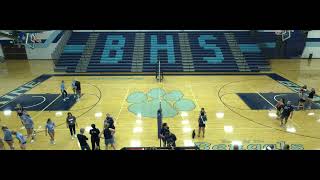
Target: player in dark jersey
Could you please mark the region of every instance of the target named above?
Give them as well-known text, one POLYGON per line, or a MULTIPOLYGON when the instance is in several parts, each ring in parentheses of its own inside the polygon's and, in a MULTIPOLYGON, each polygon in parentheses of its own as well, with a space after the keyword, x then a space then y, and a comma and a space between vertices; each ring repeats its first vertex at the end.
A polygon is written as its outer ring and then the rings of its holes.
POLYGON ((281 114, 282 110, 283 112, 283 107, 285 106, 285 102, 284 98, 282 98, 278 101, 277 102, 276 107, 277 111, 276 115, 277 113, 277 118, 280 118, 281 114))
POLYGON ((163 142, 164 146, 165 148, 167 144, 165 137, 169 131, 169 127, 168 127, 167 123, 163 123, 160 131, 160 137, 163 142))
POLYGON ((92 146, 92 150, 100 150, 100 130, 97 128, 96 128, 95 124, 93 124, 91 125, 92 129, 90 130, 91 140, 92 146))
POLYGON ((106 124, 104 128, 103 135, 104 135, 105 143, 106 150, 108 149, 108 145, 111 144, 112 147, 115 151, 116 149, 114 140, 114 136, 113 136, 115 132, 115 129, 111 127, 110 127, 109 123, 106 123, 106 124))
POLYGON ((290 119, 292 119, 294 108, 293 106, 292 106, 290 101, 288 101, 286 105, 283 107, 283 111, 282 111, 280 119, 281 121, 280 127, 284 127, 286 124, 289 117, 290 115, 290 119))
POLYGON ((201 130, 203 132, 203 136, 202 136, 203 138, 205 134, 205 130, 207 119, 206 113, 204 109, 205 108, 201 108, 201 109, 198 121, 199 124, 198 137, 200 137, 201 130))
POLYGON ((108 123, 111 128, 115 129, 114 122, 114 120, 112 116, 108 113, 106 115, 106 119, 104 121, 103 127, 104 126, 108 123))
POLYGON ((77 96, 77 101, 80 99, 81 95, 81 85, 80 81, 75 81, 76 92, 77 96))
POLYGON ((73 139, 75 138, 73 137, 77 137, 76 134, 76 128, 75 130, 76 125, 78 126, 76 121, 76 117, 74 116, 69 112, 68 111, 68 115, 66 119, 67 128, 69 128, 72 140, 73 139))
POLYGON ((307 103, 308 109, 312 109, 311 108, 313 102, 313 98, 315 94, 315 90, 316 89, 312 88, 310 93, 309 94, 307 99, 307 103))
POLYGON ((85 129, 83 128, 80 129, 80 134, 77 135, 78 140, 81 148, 81 150, 90 150, 90 147, 87 142, 88 138, 84 135, 85 129))
POLYGON ((176 142, 177 138, 176 138, 175 134, 173 134, 168 128, 168 131, 165 137, 167 143, 167 147, 169 147, 173 149, 176 147, 176 142))

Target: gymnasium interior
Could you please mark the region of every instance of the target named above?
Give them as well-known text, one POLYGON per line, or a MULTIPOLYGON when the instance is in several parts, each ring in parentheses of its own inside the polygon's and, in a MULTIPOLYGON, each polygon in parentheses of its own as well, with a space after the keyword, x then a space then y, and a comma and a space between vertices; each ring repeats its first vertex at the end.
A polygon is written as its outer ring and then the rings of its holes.
MULTIPOLYGON (((95 124, 102 133, 107 112, 113 117, 115 129, 114 138, 115 150, 169 150, 173 149, 192 150, 266 150, 272 145, 273 149, 280 150, 289 145, 290 150, 320 150, 320 97, 318 93, 320 89, 320 30, 314 30, 0 30, 0 126, 5 126, 26 136, 27 132, 16 112, 16 105, 20 103, 32 118, 36 137, 33 143, 27 137, 26 150, 81 150, 78 138, 72 139, 66 124, 67 113, 71 112, 77 119, 76 133, 83 127, 89 143, 91 148, 90 136, 91 124, 95 124), (280 127, 280 121, 277 112, 276 105, 280 98, 290 101, 294 107, 293 116, 289 118, 285 127, 280 127), (171 131, 176 137, 176 146, 172 148, 165 147, 159 135, 163 123, 167 123, 171 131), (307 86, 306 93, 315 88, 315 96, 302 110, 298 108, 300 88, 307 86), (200 108, 205 108, 207 119, 204 136, 198 136, 200 108), (55 144, 50 144, 50 137, 45 134, 46 124, 48 117, 55 123, 55 144), (79 99, 74 98, 71 84, 75 80, 81 82, 81 95, 79 99), (65 81, 65 87, 69 98, 65 102, 60 90, 61 81, 65 81), (156 117, 160 106, 162 110, 161 118, 156 117)), ((13 139, 15 149, 20 151, 19 140, 13 139)), ((100 145, 101 151, 106 149, 102 135, 100 145)), ((4 150, 10 150, 9 146, 4 141, 4 150)), ((4 139, 4 134, 1 130, 0 139, 4 139)))

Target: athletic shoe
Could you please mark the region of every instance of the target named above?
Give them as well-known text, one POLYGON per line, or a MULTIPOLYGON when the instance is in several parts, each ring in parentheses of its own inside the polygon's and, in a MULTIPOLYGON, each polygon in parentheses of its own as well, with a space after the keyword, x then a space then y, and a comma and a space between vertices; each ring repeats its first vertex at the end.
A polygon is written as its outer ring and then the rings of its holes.
POLYGON ((76 138, 77 136, 75 133, 74 137, 76 138))
POLYGON ((71 139, 73 140, 74 138, 72 135, 71 139))
POLYGON ((32 139, 30 143, 33 143, 35 141, 33 140, 32 139))
POLYGON ((69 99, 69 97, 66 97, 66 99, 69 99))
POLYGON ((63 101, 66 101, 66 99, 63 99, 63 101))

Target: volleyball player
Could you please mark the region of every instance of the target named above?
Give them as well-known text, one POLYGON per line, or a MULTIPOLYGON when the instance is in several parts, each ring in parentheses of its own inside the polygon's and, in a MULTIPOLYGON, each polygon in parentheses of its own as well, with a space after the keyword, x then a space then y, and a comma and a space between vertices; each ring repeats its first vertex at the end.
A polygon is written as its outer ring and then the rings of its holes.
POLYGON ((176 147, 176 142, 177 138, 176 138, 175 134, 173 134, 168 128, 168 131, 165 137, 167 143, 167 147, 169 147, 173 149, 176 147))
POLYGON ((312 109, 311 108, 313 102, 313 98, 315 94, 315 89, 313 88, 311 88, 311 91, 308 96, 307 101, 308 109, 312 109))
POLYGON ((275 114, 277 114, 277 118, 280 118, 281 114, 282 111, 285 104, 285 102, 284 98, 281 98, 278 102, 277 100, 276 109, 277 109, 277 113, 275 114))
POLYGON ((201 108, 201 109, 198 121, 199 124, 198 137, 200 137, 201 130, 203 132, 203 136, 201 137, 204 137, 206 124, 207 120, 206 112, 205 112, 204 108, 201 108))
POLYGON ((90 148, 87 142, 88 138, 84 135, 85 129, 83 128, 80 129, 80 134, 77 135, 78 140, 81 147, 81 150, 90 150, 90 148))
POLYGON ((298 110, 301 108, 303 110, 304 110, 305 104, 305 103, 307 99, 308 98, 306 93, 307 91, 307 86, 305 85, 300 89, 299 93, 299 97, 298 110))
POLYGON ((74 116, 69 112, 68 111, 68 115, 66 119, 67 128, 69 128, 71 136, 71 137, 73 140, 75 136, 76 138, 76 131, 75 127, 76 125, 78 126, 76 122, 76 117, 74 116))
POLYGON ((50 142, 51 144, 55 144, 55 140, 54 137, 55 133, 54 129, 55 127, 55 123, 49 118, 47 121, 45 128, 45 135, 47 136, 48 133, 50 137, 50 142))
POLYGON ((7 126, 2 126, 2 130, 4 135, 4 140, 9 146, 11 150, 12 150, 16 149, 14 147, 14 143, 12 135, 12 133, 8 128, 7 126))
POLYGON ((27 131, 27 138, 30 138, 31 136, 31 143, 33 143, 35 139, 36 133, 34 130, 34 123, 30 115, 25 111, 24 112, 22 116, 21 115, 23 124, 24 125, 27 131))
POLYGON ((281 119, 281 122, 280 127, 285 127, 286 124, 289 117, 289 115, 291 120, 292 118, 294 109, 293 106, 292 106, 290 101, 288 101, 286 105, 283 107, 283 111, 282 111, 280 119, 281 119))
POLYGON ((71 85, 72 87, 73 92, 74 96, 75 99, 77 95, 77 93, 76 80, 73 80, 71 85))
POLYGON ((95 124, 92 124, 91 126, 92 128, 89 133, 90 133, 91 137, 92 150, 100 150, 100 130, 97 128, 96 128, 95 124))
POLYGON ((107 151, 109 143, 115 151, 115 148, 116 150, 114 143, 115 145, 114 138, 113 134, 115 133, 115 129, 111 127, 109 123, 106 123, 103 133, 105 141, 105 146, 107 151))
POLYGON ((77 97, 77 101, 80 99, 81 95, 81 83, 79 81, 75 81, 76 91, 77 97))
POLYGON ((113 127, 111 128, 115 129, 113 117, 108 113, 106 115, 106 119, 104 121, 104 126, 108 123, 110 127, 113 127))
POLYGON ((65 88, 64 80, 62 80, 61 83, 60 88, 63 99, 63 101, 66 101, 66 99, 69 99, 68 96, 67 92, 65 88))
POLYGON ((21 104, 17 104, 16 108, 15 108, 17 113, 17 117, 18 115, 20 119, 22 124, 23 124, 22 119, 23 118, 21 118, 25 110, 24 109, 22 105, 21 104))
POLYGON ((167 124, 168 123, 163 123, 160 131, 160 137, 163 142, 165 148, 167 144, 166 138, 165 137, 168 132, 169 132, 169 128, 167 124))
POLYGON ((26 150, 26 143, 27 143, 26 139, 21 133, 14 131, 12 131, 12 135, 15 135, 19 142, 21 150, 26 150))

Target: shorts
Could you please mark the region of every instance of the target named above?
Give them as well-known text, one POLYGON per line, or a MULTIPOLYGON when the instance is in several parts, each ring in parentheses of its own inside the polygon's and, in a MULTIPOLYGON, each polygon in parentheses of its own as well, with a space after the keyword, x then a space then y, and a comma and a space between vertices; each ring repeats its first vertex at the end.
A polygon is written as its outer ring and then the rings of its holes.
POLYGON ((25 141, 21 143, 20 144, 24 145, 28 142, 25 141))
POLYGON ((279 118, 283 119, 288 120, 289 116, 290 115, 281 115, 281 117, 279 118))
POLYGON ((105 139, 105 143, 106 145, 110 144, 114 144, 114 138, 110 138, 112 139, 105 139))
POLYGON ((199 128, 203 127, 207 127, 206 126, 205 124, 199 124, 199 128))
POLYGON ((303 102, 307 101, 303 99, 299 99, 299 102, 305 103, 303 102))
POLYGON ((25 128, 28 129, 33 129, 34 128, 33 124, 25 124, 25 128))

